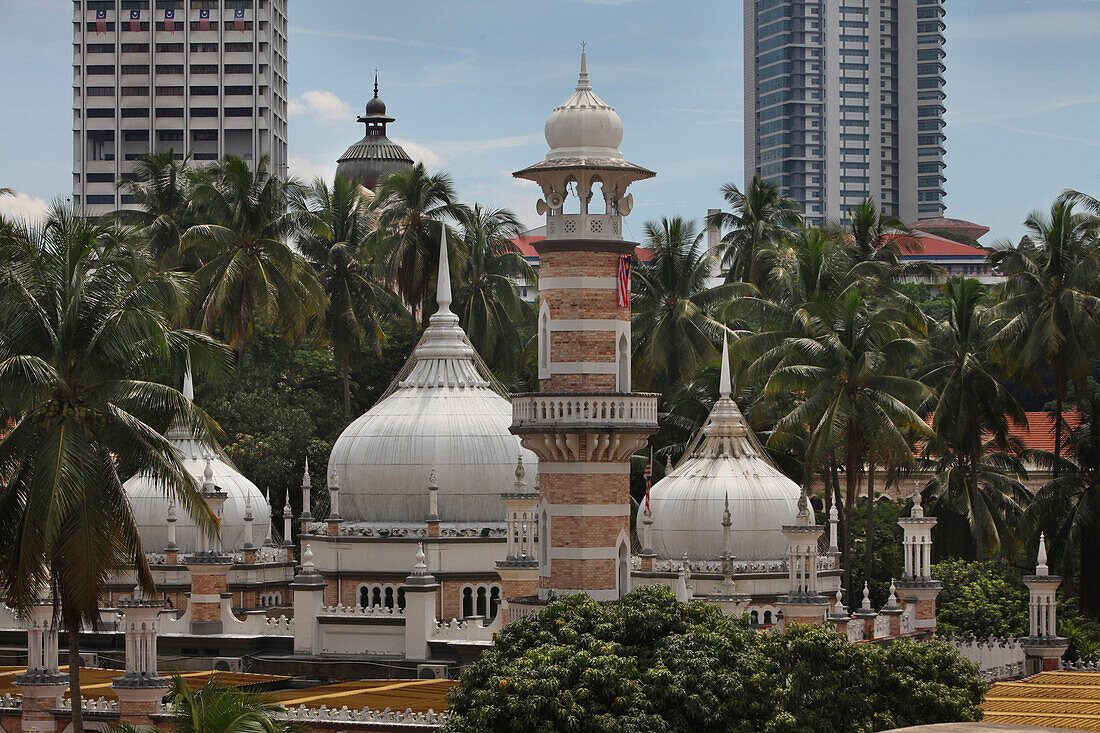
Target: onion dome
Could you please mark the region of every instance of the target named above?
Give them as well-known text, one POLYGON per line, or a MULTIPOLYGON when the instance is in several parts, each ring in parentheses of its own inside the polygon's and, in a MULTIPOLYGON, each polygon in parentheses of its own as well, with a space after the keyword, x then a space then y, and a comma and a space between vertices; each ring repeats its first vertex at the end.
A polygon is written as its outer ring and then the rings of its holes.
MULTIPOLYGON (((243 547, 245 535, 246 496, 251 503, 254 535, 262 538, 269 532, 271 512, 267 501, 256 485, 241 474, 221 450, 198 437, 185 426, 177 422, 168 431, 165 436, 179 453, 184 469, 199 488, 205 483, 204 472, 210 471, 213 484, 228 495, 222 507, 221 546, 228 553, 243 547)), ((165 489, 146 474, 137 474, 123 484, 146 552, 163 552, 168 542, 167 518, 169 511, 169 503, 165 489)), ((198 550, 198 539, 194 522, 187 512, 176 509, 176 542, 182 555, 198 550)), ((184 377, 183 393, 189 399, 194 399, 190 369, 184 377)))
POLYGON ((341 516, 346 522, 424 523, 429 516, 429 492, 425 490, 434 466, 438 480, 438 517, 442 523, 500 523, 505 519, 500 493, 511 488, 518 454, 529 467, 538 463, 535 455, 520 446, 519 439, 508 431, 512 422, 511 404, 494 386, 450 308, 451 294, 446 241, 441 241, 437 295, 438 308, 406 365, 381 400, 344 430, 330 452, 328 472, 339 477, 341 516))
POLYGON ((731 396, 728 347, 724 345, 719 396, 701 433, 696 439, 694 449, 664 478, 652 486, 650 499, 653 547, 658 556, 666 558, 720 559, 725 551, 722 523, 717 518, 722 517, 727 497, 730 516, 731 551, 734 557, 744 560, 782 559, 786 557, 787 541, 782 532, 782 526, 794 524, 799 508, 800 488, 769 461, 731 396))
POLYGON ((551 150, 546 159, 567 157, 613 158, 622 160, 622 154, 618 149, 623 137, 623 123, 613 107, 604 102, 593 90, 589 81, 586 66, 586 53, 582 50, 580 73, 574 93, 562 104, 555 108, 545 124, 545 138, 551 150))
POLYGON ((364 114, 356 119, 366 125, 366 133, 363 139, 349 147, 338 160, 337 174, 356 179, 364 186, 373 191, 378 181, 385 176, 396 171, 407 169, 413 167, 413 162, 403 148, 386 137, 386 124, 395 121, 393 117, 387 116, 385 103, 378 97, 377 76, 375 77, 374 96, 366 105, 364 114))

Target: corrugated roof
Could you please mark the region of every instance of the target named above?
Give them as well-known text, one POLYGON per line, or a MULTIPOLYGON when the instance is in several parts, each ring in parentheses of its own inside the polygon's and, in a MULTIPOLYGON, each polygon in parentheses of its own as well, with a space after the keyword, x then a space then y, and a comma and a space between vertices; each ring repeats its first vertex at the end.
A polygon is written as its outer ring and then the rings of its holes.
POLYGON ((996 683, 989 689, 981 706, 985 714, 984 721, 994 723, 1041 726, 1086 731, 1100 731, 1100 672, 1060 672, 1044 672, 1021 681, 996 683))
POLYGON ((288 707, 297 707, 301 705, 312 708, 326 707, 338 709, 345 707, 356 711, 365 707, 375 710, 389 709, 399 711, 411 709, 415 712, 442 712, 448 709, 446 694, 459 683, 452 680, 362 680, 295 690, 285 690, 272 693, 270 697, 288 707))
MULTIPOLYGON (((240 687, 290 679, 286 676, 268 675, 233 672, 208 671, 186 672, 181 675, 190 689, 200 689, 210 676, 214 676, 219 684, 226 687, 240 687)), ((95 699, 102 697, 108 699, 118 699, 110 682, 123 674, 125 670, 86 668, 80 669, 81 683, 81 692, 84 698, 95 699)), ((26 671, 27 667, 2 667, 0 671, 0 696, 7 694, 20 697, 20 692, 14 683, 15 676, 26 671)), ((59 666, 59 672, 68 673, 68 666, 59 666)), ((172 673, 161 673, 170 678, 172 673)))

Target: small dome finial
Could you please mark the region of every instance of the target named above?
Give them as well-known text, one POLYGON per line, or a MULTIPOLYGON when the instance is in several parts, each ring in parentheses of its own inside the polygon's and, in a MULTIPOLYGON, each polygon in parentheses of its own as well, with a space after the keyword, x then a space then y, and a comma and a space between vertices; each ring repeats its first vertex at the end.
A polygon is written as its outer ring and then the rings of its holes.
POLYGON ((586 42, 581 42, 582 51, 581 56, 580 70, 576 90, 579 91, 590 90, 591 86, 588 77, 586 59, 586 42))
POLYGON ((1041 532, 1038 546, 1036 576, 1045 576, 1049 575, 1049 568, 1047 564, 1048 559, 1045 538, 1045 532, 1041 532))

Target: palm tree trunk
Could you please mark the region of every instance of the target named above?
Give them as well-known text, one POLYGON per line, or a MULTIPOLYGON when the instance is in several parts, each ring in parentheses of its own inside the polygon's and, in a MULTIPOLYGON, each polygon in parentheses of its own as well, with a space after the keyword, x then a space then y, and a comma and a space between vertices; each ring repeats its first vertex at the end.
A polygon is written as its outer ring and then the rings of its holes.
POLYGON ((345 418, 350 418, 351 414, 349 375, 349 359, 344 359, 342 366, 343 394, 344 398, 344 408, 345 418))
POLYGON ((1066 377, 1060 354, 1056 360, 1055 368, 1056 405, 1055 412, 1055 443, 1054 450, 1055 460, 1052 473, 1055 480, 1059 477, 1062 442, 1062 416, 1066 377))
POLYGON ((873 457, 869 467, 867 482, 867 498, 868 502, 867 511, 865 541, 865 578, 869 580, 872 576, 872 557, 874 524, 873 523, 875 495, 875 466, 873 457))
POLYGON ((84 733, 82 711, 82 702, 80 674, 79 635, 80 625, 79 621, 73 622, 67 619, 66 622, 68 634, 69 674, 71 712, 72 724, 72 733, 84 733))
POLYGON ((850 429, 847 437, 846 460, 844 523, 845 528, 844 537, 844 569, 845 583, 848 590, 848 606, 852 605, 855 595, 852 587, 852 572, 854 561, 852 550, 852 513, 858 489, 858 475, 862 466, 863 458, 860 454, 858 443, 858 437, 854 434, 854 430, 850 429))

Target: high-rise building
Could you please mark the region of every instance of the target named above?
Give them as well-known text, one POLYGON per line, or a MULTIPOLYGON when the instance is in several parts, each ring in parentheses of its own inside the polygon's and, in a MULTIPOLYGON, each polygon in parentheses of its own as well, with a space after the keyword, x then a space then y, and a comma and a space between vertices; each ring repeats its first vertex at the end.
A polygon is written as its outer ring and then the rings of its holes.
POLYGON ((74 0, 73 53, 74 208, 80 212, 95 216, 134 203, 115 187, 118 180, 130 175, 135 161, 146 153, 172 148, 179 159, 189 153, 194 161, 214 161, 230 153, 253 163, 267 154, 271 174, 287 174, 287 0, 74 0))
POLYGON ((745 181, 756 175, 779 184, 784 194, 800 203, 810 225, 843 219, 849 208, 868 198, 878 203, 883 211, 908 223, 944 214, 944 0, 745 0, 745 181))

